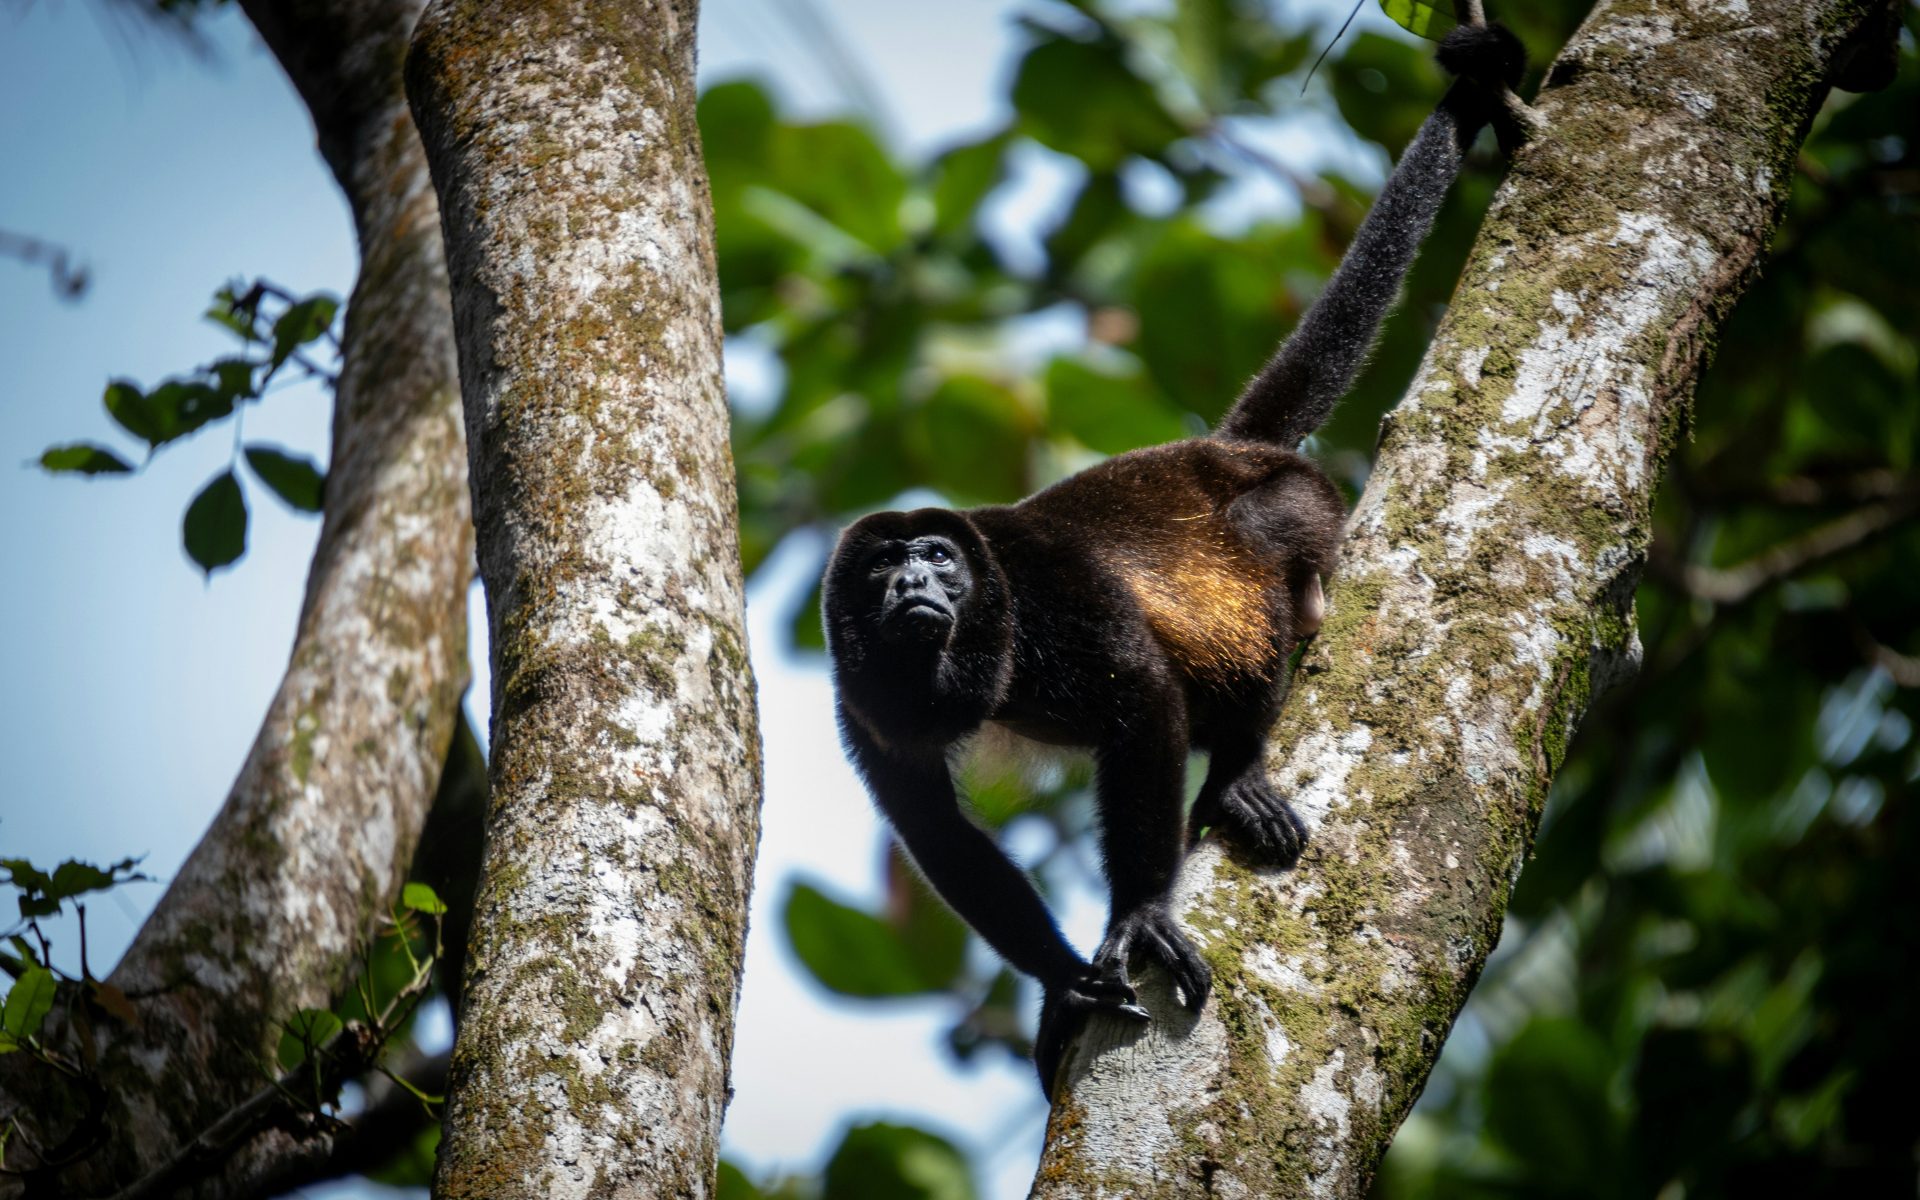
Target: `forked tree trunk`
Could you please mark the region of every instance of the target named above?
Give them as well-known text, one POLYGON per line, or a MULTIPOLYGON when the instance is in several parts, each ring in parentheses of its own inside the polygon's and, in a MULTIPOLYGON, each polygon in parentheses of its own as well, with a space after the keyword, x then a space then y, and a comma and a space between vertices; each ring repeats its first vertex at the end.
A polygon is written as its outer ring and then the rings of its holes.
MULTIPOLYGON (((103 1089, 98 1145, 56 1178, 74 1194, 99 1194, 141 1178, 259 1088, 285 1019, 301 1008, 331 1006, 373 930, 372 919, 397 897, 430 803, 467 681, 465 604, 472 549, 451 317, 435 199, 403 96, 400 61, 419 5, 406 0, 245 0, 245 7, 310 107, 321 148, 352 208, 363 261, 346 316, 345 354, 336 402, 325 514, 289 667, 226 802, 110 979, 137 997, 138 1028, 96 1013, 87 1033, 66 1025, 51 1036, 78 1061, 77 1037, 90 1036, 103 1089)), ((75 1151, 88 1145, 89 1101, 21 1053, 0 1059, 0 1119, 22 1123, 7 1149, 7 1167, 19 1171, 78 1131, 75 1151)), ((325 1136, 303 1141, 273 1130, 166 1188, 168 1194, 249 1195, 251 1180, 294 1156, 325 1155, 325 1136)), ((19 1177, 0 1177, 0 1196, 20 1186, 19 1177)))
POLYGON ((710 205, 694 112, 694 3, 689 0, 437 0, 422 19, 408 67, 409 87, 440 192, 453 281, 478 533, 494 654, 492 812, 435 1192, 446 1197, 706 1196, 713 1188, 758 817, 759 746, 746 648, 710 205))
POLYGON ((1100 1022, 1075 1047, 1034 1190, 1035 1197, 1358 1197, 1420 1089, 1493 943, 1555 770, 1590 697, 1638 657, 1631 600, 1649 537, 1651 504, 1670 445, 1683 434, 1692 384, 1714 328, 1752 274, 1789 191, 1796 158, 1842 37, 1862 16, 1864 0, 1672 0, 1658 4, 1602 2, 1560 56, 1537 105, 1546 125, 1514 160, 1448 314, 1407 396, 1389 418, 1373 476, 1352 518, 1326 626, 1302 667, 1273 738, 1272 774, 1315 831, 1305 858, 1291 871, 1252 870, 1216 841, 1204 844, 1183 872, 1178 907, 1216 969, 1215 999, 1194 1019, 1159 990, 1147 1028, 1100 1022))

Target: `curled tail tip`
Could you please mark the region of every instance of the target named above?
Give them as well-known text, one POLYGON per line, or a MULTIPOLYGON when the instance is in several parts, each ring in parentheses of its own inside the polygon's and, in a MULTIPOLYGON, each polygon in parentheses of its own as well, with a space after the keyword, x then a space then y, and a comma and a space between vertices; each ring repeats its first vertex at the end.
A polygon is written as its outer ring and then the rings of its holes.
POLYGON ((1436 56, 1441 66, 1451 74, 1458 77, 1511 88, 1517 85, 1525 71, 1526 59, 1524 46, 1512 32, 1498 22, 1482 25, 1458 25, 1441 40, 1436 56))

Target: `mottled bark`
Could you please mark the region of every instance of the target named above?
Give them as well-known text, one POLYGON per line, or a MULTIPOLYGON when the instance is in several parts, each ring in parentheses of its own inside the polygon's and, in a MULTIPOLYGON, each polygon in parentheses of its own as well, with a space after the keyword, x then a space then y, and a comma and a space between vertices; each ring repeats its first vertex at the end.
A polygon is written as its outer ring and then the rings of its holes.
POLYGON ((1215 998, 1196 1019, 1156 994, 1152 1026, 1097 1024, 1073 1051, 1068 1086, 1053 1112, 1035 1196, 1361 1196, 1490 951, 1555 769, 1590 697, 1638 658, 1631 605, 1662 465, 1681 429, 1703 346, 1755 267, 1788 192, 1796 151, 1823 96, 1830 58, 1866 5, 1856 0, 1624 0, 1600 5, 1558 59, 1537 105, 1545 123, 1512 164, 1453 303, 1409 392, 1387 423, 1375 471, 1352 519, 1327 625, 1304 663, 1274 737, 1273 774, 1315 831, 1310 850, 1292 871, 1252 869, 1214 840, 1200 847, 1182 876, 1179 907, 1217 972, 1215 998))
POLYGON ((694 114, 694 3, 663 0, 436 0, 423 18, 408 66, 409 87, 443 202, 472 465, 480 568, 486 587, 494 659, 492 805, 436 1192, 457 1197, 704 1196, 713 1191, 758 815, 759 745, 747 659, 709 198, 694 114))
MULTIPOLYGON (((404 0, 248 1, 244 6, 310 106, 323 153, 351 203, 363 262, 348 310, 324 518, 289 667, 226 802, 110 979, 140 999, 137 1029, 97 1013, 89 1028, 107 1098, 103 1144, 59 1180, 81 1194, 129 1184, 259 1088, 285 1018, 303 1007, 328 1007, 349 976, 358 950, 403 881, 435 787, 467 678, 464 596, 471 560, 471 536, 451 318, 435 199, 405 103, 399 67, 418 5, 404 0)), ((21 1054, 0 1063, 0 1116, 18 1116, 27 1132, 8 1147, 10 1168, 32 1163, 25 1145, 56 1145, 85 1113, 85 1098, 55 1086, 21 1054)), ((194 1195, 245 1194, 247 1179, 289 1153, 313 1153, 284 1132, 261 1135, 196 1185, 194 1195)))

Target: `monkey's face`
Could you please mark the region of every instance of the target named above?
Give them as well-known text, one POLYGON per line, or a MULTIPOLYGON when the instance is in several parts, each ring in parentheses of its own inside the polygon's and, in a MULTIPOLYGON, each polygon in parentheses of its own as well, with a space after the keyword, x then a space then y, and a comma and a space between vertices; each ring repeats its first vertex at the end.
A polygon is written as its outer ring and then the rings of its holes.
POLYGON ((957 623, 973 589, 974 579, 963 550, 951 539, 936 533, 878 540, 862 561, 867 592, 875 599, 879 633, 891 643, 944 643, 957 623))
MULTIPOLYGON (((983 636, 996 652, 1003 640, 1004 590, 984 543, 962 516, 944 509, 872 514, 847 529, 835 551, 825 581, 825 610, 829 642, 841 670, 856 666, 870 651, 921 648, 943 658, 967 645, 976 654, 983 636)), ((922 658, 917 654, 897 661, 902 665, 922 658)))

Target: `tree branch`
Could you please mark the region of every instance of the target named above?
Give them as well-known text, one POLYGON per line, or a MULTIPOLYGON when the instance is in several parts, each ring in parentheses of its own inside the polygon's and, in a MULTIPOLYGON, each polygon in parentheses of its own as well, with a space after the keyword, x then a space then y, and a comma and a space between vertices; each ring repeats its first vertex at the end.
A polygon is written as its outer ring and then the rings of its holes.
POLYGON ((408 86, 439 190, 454 293, 475 497, 478 558, 488 597, 495 682, 486 849, 435 1188, 440 1197, 702 1196, 714 1186, 759 805, 758 736, 748 667, 709 194, 694 116, 694 0, 435 0, 422 18, 407 66, 408 86))
POLYGON ((1387 420, 1375 469, 1352 519, 1328 619, 1294 683, 1273 738, 1272 776, 1315 831, 1307 852, 1292 871, 1256 870, 1210 838, 1187 861, 1175 904, 1216 970, 1214 997, 1198 1017, 1183 1014, 1164 981, 1147 974, 1148 1027, 1094 1021, 1070 1055, 1034 1192, 1035 1197, 1255 1195, 1361 1197, 1499 934, 1508 895, 1572 732, 1594 694, 1632 670, 1640 652, 1630 607, 1666 449, 1678 435, 1705 344, 1755 268, 1776 219, 1834 47, 1859 18, 1860 0, 1750 0, 1740 13, 1692 0, 1663 7, 1656 21, 1634 6, 1599 5, 1559 58, 1537 103, 1545 130, 1516 154, 1450 309, 1407 396, 1387 420))
POLYGON ((1679 567, 1674 580, 1687 595, 1727 606, 1743 604, 1759 592, 1840 555, 1860 547, 1897 528, 1920 513, 1920 492, 1898 499, 1860 509, 1773 547, 1744 563, 1722 569, 1692 562, 1679 567))

